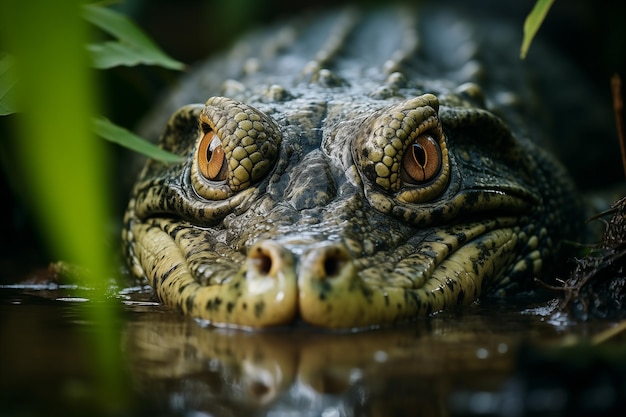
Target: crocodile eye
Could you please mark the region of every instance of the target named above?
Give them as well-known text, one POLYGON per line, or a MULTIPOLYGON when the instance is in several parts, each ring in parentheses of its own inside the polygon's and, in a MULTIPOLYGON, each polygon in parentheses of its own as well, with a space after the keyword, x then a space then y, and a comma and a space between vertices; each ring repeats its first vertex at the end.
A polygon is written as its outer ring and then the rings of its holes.
POLYGON ((425 94, 385 108, 362 122, 360 131, 356 135, 353 150, 353 157, 362 176, 366 183, 368 200, 382 211, 388 211, 397 202, 416 204, 432 201, 446 191, 450 176, 450 163, 447 147, 447 140, 438 116, 439 108, 438 98, 431 94, 425 94))
POLYGON ((402 169, 402 180, 408 183, 421 184, 431 181, 439 172, 442 164, 442 157, 440 145, 430 134, 422 134, 417 139, 406 151, 403 158, 402 169))
POLYGON ((218 136, 211 130, 204 134, 200 143, 197 156, 198 167, 202 175, 208 180, 221 181, 225 180, 227 178, 228 168, 222 144, 218 136))
POLYGON ((281 139, 280 131, 272 119, 254 107, 223 97, 213 97, 208 100, 199 116, 200 130, 191 167, 191 183, 197 195, 209 200, 223 200, 251 187, 266 178, 276 163, 281 139))

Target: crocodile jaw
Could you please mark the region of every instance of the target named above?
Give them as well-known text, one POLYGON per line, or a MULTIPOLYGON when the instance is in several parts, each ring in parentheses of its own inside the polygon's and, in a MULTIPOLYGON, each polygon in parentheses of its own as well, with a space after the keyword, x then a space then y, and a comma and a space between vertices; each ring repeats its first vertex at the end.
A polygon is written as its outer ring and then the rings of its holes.
POLYGON ((275 240, 260 240, 250 247, 247 256, 232 260, 230 272, 223 271, 222 278, 209 285, 204 285, 193 272, 188 261, 188 254, 180 246, 189 230, 179 228, 174 235, 169 228, 170 220, 155 218, 152 222, 135 224, 132 229, 135 240, 134 250, 137 272, 147 277, 162 302, 190 316, 207 321, 212 325, 245 328, 258 328, 290 324, 301 320, 314 326, 330 328, 370 328, 428 315, 452 305, 472 303, 486 286, 491 286, 493 278, 524 271, 531 259, 531 269, 540 270, 541 264, 532 264, 532 259, 539 259, 538 254, 532 251, 520 260, 516 249, 519 231, 512 218, 473 223, 458 230, 438 231, 432 236, 436 241, 422 242, 413 255, 389 266, 387 276, 371 277, 365 264, 351 254, 343 243, 326 241, 303 244, 298 242, 298 236, 275 240), (402 278, 408 271, 413 276, 412 280, 402 278), (423 254, 437 250, 436 256, 423 254))

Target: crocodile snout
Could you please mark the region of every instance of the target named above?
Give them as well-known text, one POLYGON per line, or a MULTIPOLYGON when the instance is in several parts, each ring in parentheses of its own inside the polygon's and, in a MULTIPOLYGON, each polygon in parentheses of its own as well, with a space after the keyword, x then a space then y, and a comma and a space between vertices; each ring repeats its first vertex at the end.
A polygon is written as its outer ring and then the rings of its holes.
POLYGON ((354 287, 353 281, 358 279, 354 267, 352 258, 345 246, 341 243, 323 242, 304 247, 285 244, 270 240, 262 240, 251 247, 246 262, 246 280, 249 296, 258 297, 265 295, 264 314, 278 319, 274 324, 286 324, 299 318, 311 324, 318 324, 336 321, 339 319, 334 317, 337 313, 328 301, 334 298, 333 293, 342 292, 349 287, 354 287))

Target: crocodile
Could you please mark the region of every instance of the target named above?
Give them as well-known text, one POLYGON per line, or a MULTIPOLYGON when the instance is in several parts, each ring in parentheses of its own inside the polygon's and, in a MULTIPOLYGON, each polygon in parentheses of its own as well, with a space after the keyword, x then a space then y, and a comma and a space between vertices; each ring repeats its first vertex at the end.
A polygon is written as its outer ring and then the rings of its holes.
POLYGON ((457 305, 472 303, 486 295, 503 296, 530 288, 536 278, 552 273, 564 253, 563 240, 579 238, 584 211, 577 189, 563 165, 549 152, 541 121, 545 111, 533 86, 533 71, 517 57, 518 33, 506 25, 470 24, 461 13, 443 10, 392 8, 364 11, 351 9, 303 16, 242 38, 231 50, 196 67, 170 94, 147 129, 160 130, 159 146, 182 157, 180 164, 149 159, 139 175, 124 218, 123 239, 126 257, 134 276, 147 279, 161 302, 185 314, 217 326, 259 328, 299 323, 328 328, 369 328, 417 319, 457 305))

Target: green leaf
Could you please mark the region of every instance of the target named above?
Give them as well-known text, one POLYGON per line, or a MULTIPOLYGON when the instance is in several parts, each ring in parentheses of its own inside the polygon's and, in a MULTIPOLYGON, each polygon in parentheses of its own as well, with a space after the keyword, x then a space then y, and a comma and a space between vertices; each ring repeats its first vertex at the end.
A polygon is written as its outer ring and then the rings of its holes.
POLYGON ((523 30, 524 34, 520 54, 521 59, 525 59, 532 41, 545 18, 550 8, 554 2, 554 0, 537 0, 533 8, 527 17, 525 21, 523 30))
POLYGON ((95 133, 105 139, 142 154, 148 157, 168 163, 174 163, 183 161, 183 158, 162 149, 127 130, 116 125, 104 117, 96 117, 92 119, 93 129, 95 133))
MULTIPOLYGON (((93 368, 89 367, 90 383, 86 396, 92 407, 105 415, 113 415, 131 407, 125 361, 120 348, 119 303, 110 302, 106 289, 110 278, 117 275, 112 240, 107 224, 112 220, 112 188, 108 182, 109 155, 103 141, 95 139, 90 126, 90 120, 98 101, 93 74, 86 66, 87 52, 84 46, 88 35, 87 24, 81 16, 76 1, 45 1, 1 0, 0 5, 0 24, 3 47, 14 55, 19 88, 11 89, 12 82, 8 82, 10 96, 13 90, 22 116, 16 119, 11 135, 3 140, 10 140, 12 145, 3 150, 3 159, 9 159, 25 202, 30 204, 29 211, 36 217, 37 229, 47 246, 46 255, 85 267, 89 272, 81 283, 92 289, 83 294, 93 300, 83 311, 85 320, 93 326, 83 341, 93 354, 93 368)), ((3 56, 3 65, 12 64, 3 56)))
POLYGON ((14 57, 8 54, 0 54, 0 116, 11 114, 16 112, 17 110, 15 103, 15 92, 14 87, 16 83, 16 77, 14 65, 14 57))
POLYGON ((110 41, 87 45, 91 55, 94 68, 105 69, 121 65, 132 66, 142 64, 159 66, 170 69, 179 70, 184 69, 184 64, 168 56, 143 32, 127 17, 110 9, 94 5, 84 5, 83 11, 84 18, 104 31, 115 37, 119 41, 110 41))

